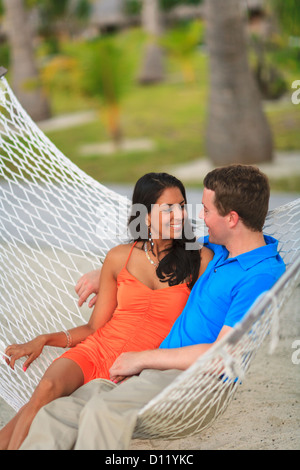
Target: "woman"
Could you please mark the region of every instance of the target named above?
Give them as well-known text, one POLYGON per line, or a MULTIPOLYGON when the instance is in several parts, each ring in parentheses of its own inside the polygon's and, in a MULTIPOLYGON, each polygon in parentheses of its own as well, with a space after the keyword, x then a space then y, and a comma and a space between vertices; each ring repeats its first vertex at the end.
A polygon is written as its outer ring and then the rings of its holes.
POLYGON ((186 250, 186 234, 188 226, 185 209, 186 197, 184 186, 176 178, 164 173, 149 173, 141 178, 136 184, 133 195, 132 206, 133 210, 129 222, 129 229, 133 235, 133 243, 119 245, 108 252, 102 267, 98 296, 93 312, 88 323, 65 332, 42 335, 25 344, 9 346, 6 350, 7 362, 13 367, 16 359, 25 356, 29 356, 24 365, 24 371, 42 351, 45 345, 71 348, 50 365, 33 394, 30 400, 0 432, 0 448, 14 449, 19 448, 26 436, 33 419, 40 408, 56 398, 69 395, 82 385, 96 378, 110 379, 109 369, 117 357, 123 352, 157 348, 169 332, 174 322, 183 309, 192 287, 212 258, 212 253, 206 247, 200 250, 186 250), (139 210, 137 214, 133 213, 138 206, 139 210))

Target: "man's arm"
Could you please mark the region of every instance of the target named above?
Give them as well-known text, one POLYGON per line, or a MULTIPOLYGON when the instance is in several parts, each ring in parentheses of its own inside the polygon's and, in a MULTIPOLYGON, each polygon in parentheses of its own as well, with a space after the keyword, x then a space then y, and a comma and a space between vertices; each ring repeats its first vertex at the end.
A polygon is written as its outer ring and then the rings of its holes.
POLYGON ((99 270, 94 270, 87 273, 82 276, 78 281, 75 287, 75 290, 79 297, 78 304, 81 308, 82 305, 87 299, 91 294, 96 294, 90 301, 88 306, 91 308, 95 305, 97 298, 99 287, 101 268, 97 269, 99 270))
POLYGON ((126 377, 139 374, 143 369, 154 369, 163 370, 172 369, 185 370, 193 364, 199 356, 203 354, 228 333, 233 329, 227 326, 223 326, 216 341, 210 344, 200 344, 171 349, 161 349, 149 350, 138 352, 129 352, 121 354, 115 361, 110 370, 110 379, 116 383, 122 380, 126 377))

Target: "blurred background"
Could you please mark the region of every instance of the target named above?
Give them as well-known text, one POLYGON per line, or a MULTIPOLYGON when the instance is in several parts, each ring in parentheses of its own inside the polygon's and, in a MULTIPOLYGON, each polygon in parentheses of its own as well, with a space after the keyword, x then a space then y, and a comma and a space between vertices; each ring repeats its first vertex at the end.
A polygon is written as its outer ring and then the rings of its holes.
POLYGON ((272 191, 300 194, 300 0, 0 0, 0 64, 8 69, 7 78, 22 105, 56 146, 72 161, 95 179, 107 185, 124 184, 130 186, 147 171, 167 171, 176 175, 190 188, 200 186, 204 175, 211 167, 240 162, 257 164, 270 176, 272 191))

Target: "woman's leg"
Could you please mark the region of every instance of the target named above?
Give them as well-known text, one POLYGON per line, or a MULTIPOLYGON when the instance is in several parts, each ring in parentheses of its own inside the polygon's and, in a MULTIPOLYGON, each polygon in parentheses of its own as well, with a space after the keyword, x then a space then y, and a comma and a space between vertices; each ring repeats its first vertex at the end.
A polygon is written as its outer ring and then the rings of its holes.
POLYGON ((82 410, 89 400, 91 400, 94 396, 117 387, 117 385, 107 380, 101 379, 97 379, 89 382, 78 389, 69 396, 56 399, 42 408, 35 417, 30 428, 29 432, 20 449, 23 450, 72 450, 76 442, 80 417, 82 410))
POLYGON ((9 442, 15 426, 22 411, 24 407, 24 405, 13 418, 0 430, 0 450, 6 450, 8 446, 9 442))
POLYGON ((8 424, 1 430, 0 441, 0 449, 6 441, 6 448, 11 450, 18 449, 27 435, 31 424, 36 414, 43 406, 57 398, 69 395, 82 385, 84 381, 83 373, 80 367, 72 360, 65 358, 60 358, 52 363, 45 373, 39 384, 33 394, 30 400, 8 424))

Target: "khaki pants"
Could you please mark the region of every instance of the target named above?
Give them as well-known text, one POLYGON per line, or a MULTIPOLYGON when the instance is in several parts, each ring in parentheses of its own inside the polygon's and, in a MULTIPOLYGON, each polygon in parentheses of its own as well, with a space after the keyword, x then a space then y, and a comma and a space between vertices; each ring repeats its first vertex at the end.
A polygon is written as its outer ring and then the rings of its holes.
POLYGON ((128 449, 134 430, 139 410, 168 385, 181 373, 177 370, 168 370, 164 371, 152 370, 145 370, 137 377, 132 377, 120 385, 116 385, 107 380, 97 379, 81 387, 70 396, 58 399, 43 407, 38 413, 33 422, 28 435, 20 450, 121 450, 128 449))

